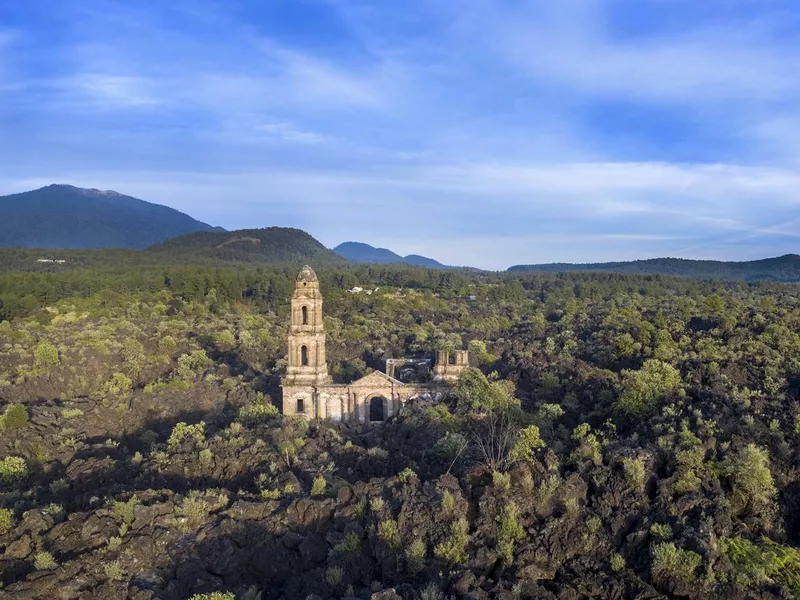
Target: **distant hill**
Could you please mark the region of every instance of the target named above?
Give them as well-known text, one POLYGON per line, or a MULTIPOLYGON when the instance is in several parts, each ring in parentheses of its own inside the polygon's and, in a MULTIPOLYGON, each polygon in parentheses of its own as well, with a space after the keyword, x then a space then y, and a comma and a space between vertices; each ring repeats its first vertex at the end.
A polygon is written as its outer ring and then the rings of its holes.
POLYGON ((89 248, 117 248, 140 249, 175 236, 195 231, 218 229, 171 208, 148 202, 112 191, 80 188, 68 185, 53 184, 40 189, 0 197, 0 246, 74 249, 89 248))
POLYGON ((642 274, 653 274, 726 280, 800 282, 800 256, 796 254, 789 254, 779 257, 751 261, 737 262, 681 259, 677 258, 661 258, 623 262, 577 264, 563 263, 520 265, 509 267, 508 272, 530 272, 534 271, 553 272, 578 271, 600 271, 642 274))
POLYGON ((182 262, 204 259, 226 262, 259 262, 275 264, 288 264, 310 263, 315 265, 346 264, 346 260, 326 247, 305 231, 291 228, 272 227, 261 229, 251 229, 231 231, 202 231, 179 236, 149 247, 146 252, 163 256, 167 255, 182 262))
POLYGON ((333 251, 350 261, 357 263, 386 264, 402 263, 434 269, 454 269, 459 267, 447 266, 433 259, 418 255, 409 255, 404 257, 384 248, 376 248, 368 244, 357 242, 344 242, 333 249, 333 251))

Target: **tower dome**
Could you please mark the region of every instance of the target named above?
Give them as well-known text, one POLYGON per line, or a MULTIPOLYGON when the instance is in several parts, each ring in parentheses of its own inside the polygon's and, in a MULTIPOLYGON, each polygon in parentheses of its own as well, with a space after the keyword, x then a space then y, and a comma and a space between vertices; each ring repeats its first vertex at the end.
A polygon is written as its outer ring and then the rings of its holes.
POLYGON ((295 282, 312 282, 317 283, 318 279, 315 273, 310 266, 306 265, 300 270, 295 282))

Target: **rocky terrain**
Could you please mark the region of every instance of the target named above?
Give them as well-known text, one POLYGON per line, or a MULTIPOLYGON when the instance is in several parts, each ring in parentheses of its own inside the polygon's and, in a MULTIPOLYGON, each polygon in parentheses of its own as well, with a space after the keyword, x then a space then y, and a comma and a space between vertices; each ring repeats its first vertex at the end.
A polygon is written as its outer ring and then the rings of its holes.
MULTIPOLYGON (((423 292, 402 294, 395 290, 371 299, 332 295, 327 326, 335 375, 344 378, 366 371, 385 354, 469 341, 473 363, 443 405, 414 400, 389 422, 374 426, 283 419, 278 410, 286 314, 226 300, 211 290, 194 299, 156 292, 118 298, 104 294, 58 301, 44 320, 40 315, 0 323, 0 398, 3 402, 0 438, 0 594, 5 598, 313 599, 722 598, 791 598, 800 595, 800 369, 799 304, 792 287, 698 289, 695 297, 676 298, 668 291, 686 283, 660 282, 646 294, 621 290, 600 275, 596 281, 575 279, 585 296, 559 299, 557 280, 510 281, 476 288, 477 302, 423 292)), ((621 280, 628 291, 645 281, 621 280)))

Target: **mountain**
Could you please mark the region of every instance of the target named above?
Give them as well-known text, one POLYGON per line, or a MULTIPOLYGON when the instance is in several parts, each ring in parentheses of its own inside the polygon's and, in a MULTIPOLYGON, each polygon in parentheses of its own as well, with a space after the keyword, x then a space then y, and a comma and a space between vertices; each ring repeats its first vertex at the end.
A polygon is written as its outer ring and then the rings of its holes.
POLYGON ((409 255, 404 257, 384 248, 376 248, 368 244, 357 242, 344 242, 333 249, 333 251, 350 261, 358 263, 385 264, 404 263, 434 269, 451 269, 458 268, 444 265, 433 259, 417 255, 409 255))
POLYGON ((0 197, 0 246, 74 249, 89 248, 118 248, 141 249, 169 238, 194 231, 216 229, 209 225, 171 208, 110 191, 80 188, 69 185, 53 184, 40 189, 0 197))
POLYGON ((660 258, 622 262, 576 264, 564 263, 517 265, 509 268, 508 272, 531 272, 600 271, 626 273, 651 274, 729 280, 764 281, 800 282, 800 256, 796 254, 789 254, 779 257, 751 261, 735 262, 670 258, 660 258))
POLYGON ((272 227, 261 229, 251 229, 231 231, 200 231, 173 238, 147 248, 146 253, 165 257, 173 261, 186 262, 208 260, 216 262, 254 262, 291 265, 305 263, 318 265, 327 264, 346 264, 346 260, 326 247, 305 231, 291 228, 272 227))

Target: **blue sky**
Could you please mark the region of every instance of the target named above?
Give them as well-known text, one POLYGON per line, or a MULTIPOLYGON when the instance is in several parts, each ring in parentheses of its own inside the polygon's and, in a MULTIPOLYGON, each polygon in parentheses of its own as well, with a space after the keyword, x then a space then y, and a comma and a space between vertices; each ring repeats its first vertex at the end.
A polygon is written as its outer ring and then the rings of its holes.
POLYGON ((0 1, 0 195, 58 182, 114 190, 173 207, 226 229, 279 225, 303 228, 330 247, 348 239, 434 257, 443 262, 493 268, 532 262, 582 262, 670 256, 745 260, 800 251, 800 4, 794 0, 314 0, 31 0, 20 2, 0 1))

